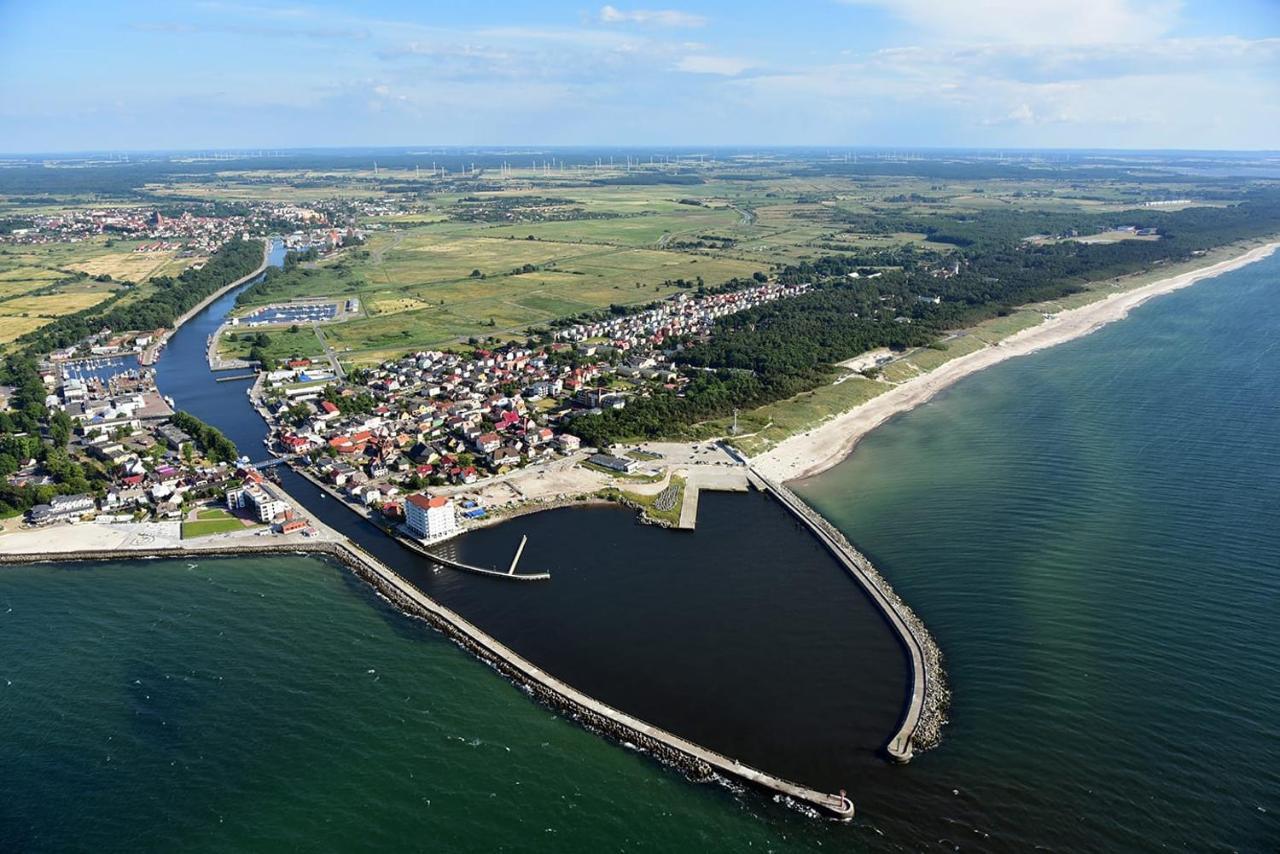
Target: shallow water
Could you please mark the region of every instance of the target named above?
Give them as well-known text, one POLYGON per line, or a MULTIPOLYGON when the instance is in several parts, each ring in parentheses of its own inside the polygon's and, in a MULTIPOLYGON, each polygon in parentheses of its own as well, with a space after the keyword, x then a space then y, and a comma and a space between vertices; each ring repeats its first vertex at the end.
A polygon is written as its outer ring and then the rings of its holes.
MULTIPOLYGON (((1157 848, 1276 850, 1280 841, 1280 464, 1280 258, 1273 258, 1154 301, 1092 336, 985 371, 868 437, 851 458, 797 490, 865 549, 924 619, 943 647, 954 692, 953 720, 941 749, 918 760, 892 798, 906 793, 924 816, 947 815, 947 801, 917 790, 915 781, 942 780, 959 790, 957 817, 1016 847, 1038 844, 1064 850, 1157 848)), ((895 820, 890 837, 909 841, 915 828, 895 820)), ((862 796, 859 806, 875 814, 877 797, 862 796)))

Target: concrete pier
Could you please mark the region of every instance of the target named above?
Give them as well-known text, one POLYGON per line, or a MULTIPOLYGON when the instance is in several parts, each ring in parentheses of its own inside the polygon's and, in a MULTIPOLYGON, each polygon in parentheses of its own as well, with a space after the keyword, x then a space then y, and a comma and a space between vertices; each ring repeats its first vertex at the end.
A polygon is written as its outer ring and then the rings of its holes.
POLYGON ((522 535, 521 540, 511 563, 508 573, 510 575, 514 575, 517 565, 525 547, 528 539, 526 535, 522 535))
MULTIPOLYGON (((511 581, 547 581, 551 579, 550 573, 546 572, 515 574, 515 560, 508 571, 469 565, 438 554, 429 550, 410 536, 398 531, 397 539, 403 546, 425 557, 431 561, 450 568, 475 574, 511 581)), ((519 558, 518 551, 515 559, 519 558)))
POLYGON ((949 697, 941 665, 941 652, 921 621, 875 569, 873 565, 824 519, 785 486, 774 482, 752 469, 749 476, 753 485, 771 494, 805 525, 858 582, 881 611, 897 634, 910 662, 910 696, 898 728, 890 737, 884 751, 894 760, 905 763, 913 757, 915 749, 931 747, 938 742, 949 697))

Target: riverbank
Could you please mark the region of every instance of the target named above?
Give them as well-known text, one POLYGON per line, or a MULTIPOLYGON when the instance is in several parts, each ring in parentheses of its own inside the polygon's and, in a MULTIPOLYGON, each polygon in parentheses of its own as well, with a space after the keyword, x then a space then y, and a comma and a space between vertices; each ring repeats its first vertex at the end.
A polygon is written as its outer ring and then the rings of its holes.
POLYGON ((173 328, 166 331, 162 336, 143 351, 138 360, 140 365, 147 366, 154 364, 167 341, 186 323, 205 309, 219 298, 262 274, 270 264, 271 241, 263 239, 263 259, 258 268, 212 293, 179 317, 175 322, 173 328))
POLYGON ((1084 336, 1128 315, 1131 310, 1153 298, 1242 267, 1268 257, 1280 246, 1280 242, 1270 242, 1230 259, 1146 284, 1125 292, 1113 294, 1084 306, 1059 312, 1038 325, 1022 331, 978 351, 952 359, 933 370, 910 379, 860 405, 838 415, 805 434, 790 437, 752 460, 752 465, 764 476, 777 481, 795 480, 815 475, 842 461, 864 436, 897 414, 911 410, 966 376, 1011 358, 1025 355, 1084 336))

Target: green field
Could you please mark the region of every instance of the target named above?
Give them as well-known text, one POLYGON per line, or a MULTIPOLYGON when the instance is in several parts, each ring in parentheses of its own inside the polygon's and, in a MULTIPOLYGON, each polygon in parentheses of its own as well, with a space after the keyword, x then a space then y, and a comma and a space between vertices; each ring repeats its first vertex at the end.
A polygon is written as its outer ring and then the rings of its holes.
POLYGON ((183 521, 181 525, 181 535, 183 539, 189 539, 221 533, 233 532, 256 526, 246 524, 241 520, 222 508, 205 508, 196 511, 196 519, 192 521, 183 521))
MULTIPOLYGON (((888 390, 890 386, 856 375, 846 375, 841 381, 822 386, 788 399, 740 413, 738 420, 739 436, 730 441, 749 455, 762 453, 789 436, 817 426, 835 414, 848 410, 888 390)), ((732 425, 732 417, 705 422, 697 426, 696 435, 703 438, 729 435, 732 425)))
MULTIPOLYGON (((1028 214, 1102 213, 1136 209, 1147 200, 1197 194, 1184 182, 1116 179, 1071 181, 1052 178, 940 178, 811 169, 782 158, 760 157, 681 167, 691 183, 630 183, 626 170, 602 166, 541 172, 525 162, 504 175, 491 171, 440 178, 409 168, 357 168, 227 170, 206 181, 150 182, 138 189, 194 206, 208 201, 317 203, 366 199, 392 203, 396 212, 359 214, 366 244, 292 271, 246 297, 245 306, 305 297, 360 298, 360 315, 327 328, 328 338, 346 361, 365 364, 415 348, 459 345, 473 338, 510 339, 554 319, 617 304, 645 303, 674 293, 672 279, 711 284, 833 254, 884 250, 909 245, 941 254, 955 251, 950 244, 929 242, 919 220, 960 219, 997 212, 1028 214), (396 186, 410 180, 423 188, 410 194, 396 186)), ((0 249, 0 344, 54 316, 104 300, 116 286, 76 289, 63 279, 79 272, 144 282, 124 297, 127 302, 148 297, 148 278, 178 271, 191 260, 131 252, 136 243, 96 241, 0 249)), ((322 348, 312 334, 272 335, 271 356, 318 355, 322 348)), ((982 337, 1003 336, 1033 322, 1033 315, 1018 313, 982 337)), ((56 204, 18 205, 17 200, 0 199, 0 212, 57 210, 56 204)), ((91 197, 68 197, 69 207, 91 207, 91 197)), ((244 356, 249 348, 230 346, 224 352, 244 356)), ((1096 293, 1062 302, 1096 298, 1096 293)))
MULTIPOLYGON (((681 279, 717 284, 735 277, 749 276, 767 265, 732 257, 633 247, 612 243, 574 243, 494 237, 486 224, 423 225, 372 235, 363 250, 324 261, 309 269, 297 269, 276 279, 269 288, 246 295, 245 306, 303 297, 359 298, 365 316, 326 327, 326 336, 346 361, 374 361, 415 348, 436 347, 472 337, 510 337, 553 319, 608 306, 648 302, 676 291, 668 282, 681 279)), ((304 356, 318 351, 297 340, 273 346, 273 354, 296 346, 304 356)), ((629 220, 591 221, 596 226, 629 220)))
POLYGON ((299 326, 297 332, 293 332, 291 327, 269 330, 254 331, 232 330, 233 340, 225 333, 219 341, 219 354, 225 358, 236 358, 247 359, 257 334, 265 334, 270 341, 263 348, 269 358, 280 361, 298 357, 312 359, 324 356, 324 348, 310 325, 299 326))
MULTIPOLYGON (((612 488, 604 490, 604 496, 616 500, 620 498, 637 507, 650 519, 674 526, 679 523, 682 510, 686 478, 672 474, 667 488, 675 494, 672 506, 662 510, 657 506, 660 494, 648 495, 612 488)), ((655 482, 661 478, 654 478, 655 482)))
POLYGON ((133 252, 138 241, 129 241, 96 238, 74 242, 0 246, 0 348, 27 332, 40 328, 51 320, 98 304, 120 291, 123 281, 139 283, 124 299, 145 298, 149 279, 161 274, 175 275, 199 258, 178 258, 175 251, 147 253, 133 252), (95 281, 96 276, 110 277, 110 281, 95 281))

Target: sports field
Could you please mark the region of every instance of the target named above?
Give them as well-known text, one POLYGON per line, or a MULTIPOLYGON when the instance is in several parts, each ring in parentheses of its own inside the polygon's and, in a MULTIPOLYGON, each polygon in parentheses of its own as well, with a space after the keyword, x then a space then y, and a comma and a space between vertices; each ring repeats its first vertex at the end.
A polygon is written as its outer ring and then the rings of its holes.
POLYGON ((181 535, 183 539, 190 539, 220 533, 224 533, 242 530, 248 527, 257 527, 247 524, 224 509, 216 508, 207 508, 195 511, 195 520, 183 521, 181 527, 181 535))

